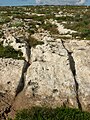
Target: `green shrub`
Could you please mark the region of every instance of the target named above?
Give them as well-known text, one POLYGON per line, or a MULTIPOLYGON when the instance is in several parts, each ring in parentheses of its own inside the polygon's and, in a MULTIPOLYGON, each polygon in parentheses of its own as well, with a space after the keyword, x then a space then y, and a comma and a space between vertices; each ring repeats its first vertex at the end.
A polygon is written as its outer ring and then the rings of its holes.
POLYGON ((7 16, 2 15, 4 16, 0 17, 0 25, 10 22, 11 19, 7 16))
POLYGON ((22 22, 14 22, 16 23, 12 23, 11 22, 10 27, 23 27, 24 25, 24 23, 22 22))
POLYGON ((83 112, 77 109, 68 108, 64 108, 64 107, 52 109, 53 108, 48 108, 42 107, 44 108, 40 107, 33 107, 33 108, 26 110, 28 109, 21 110, 23 111, 18 111, 14 120, 90 120, 90 113, 86 112, 83 112))
POLYGON ((44 23, 39 27, 41 27, 45 30, 50 31, 50 34, 59 34, 59 32, 56 25, 55 24, 51 24, 51 23, 47 21, 46 24, 44 23))
POLYGON ((0 33, 0 39, 3 35, 3 32, 1 30, 0 33))
POLYGON ((0 42, 0 57, 3 58, 9 58, 20 59, 24 59, 22 56, 22 55, 21 51, 17 51, 10 46, 3 47, 3 46, 0 42))

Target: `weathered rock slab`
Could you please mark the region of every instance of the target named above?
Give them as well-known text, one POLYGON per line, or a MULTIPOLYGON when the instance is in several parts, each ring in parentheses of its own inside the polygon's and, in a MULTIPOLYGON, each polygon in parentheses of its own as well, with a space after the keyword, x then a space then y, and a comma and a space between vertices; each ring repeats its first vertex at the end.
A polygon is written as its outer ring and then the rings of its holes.
POLYGON ((78 83, 79 91, 78 90, 79 97, 83 110, 87 110, 90 111, 90 41, 88 40, 79 40, 81 41, 73 40, 75 41, 71 41, 65 42, 65 46, 70 53, 71 50, 73 58, 75 62, 76 75, 76 79, 78 83))
MULTIPOLYGON (((60 39, 56 42, 48 42, 45 44, 41 46, 39 45, 35 47, 37 48, 32 48, 31 51, 31 64, 27 72, 26 81, 26 94, 28 97, 35 96, 33 97, 38 97, 40 101, 48 101, 48 103, 54 106, 56 105, 56 106, 60 105, 60 106, 64 104, 67 105, 77 107, 76 96, 74 89, 75 87, 74 79, 71 71, 70 68, 67 51, 64 48, 60 39), (52 103, 51 104, 50 100, 53 99, 52 103)), ((38 99, 37 100, 38 102, 38 99)))
POLYGON ((0 86, 3 86, 1 87, 0 87, 0 91, 12 93, 10 94, 15 95, 15 92, 17 87, 19 83, 22 72, 22 70, 24 62, 23 60, 14 60, 10 58, 11 59, 4 59, 0 58, 0 86))

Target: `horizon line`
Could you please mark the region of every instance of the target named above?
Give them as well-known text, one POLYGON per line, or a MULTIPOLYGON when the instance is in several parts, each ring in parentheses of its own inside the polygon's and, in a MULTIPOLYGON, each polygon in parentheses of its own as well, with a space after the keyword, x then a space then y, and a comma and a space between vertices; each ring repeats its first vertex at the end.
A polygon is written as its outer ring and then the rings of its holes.
POLYGON ((0 5, 0 7, 17 7, 21 6, 19 7, 30 6, 90 6, 90 5, 85 4, 79 5, 73 5, 65 4, 67 5, 61 4, 63 5, 57 4, 53 5, 55 4, 27 4, 25 5, 0 5))

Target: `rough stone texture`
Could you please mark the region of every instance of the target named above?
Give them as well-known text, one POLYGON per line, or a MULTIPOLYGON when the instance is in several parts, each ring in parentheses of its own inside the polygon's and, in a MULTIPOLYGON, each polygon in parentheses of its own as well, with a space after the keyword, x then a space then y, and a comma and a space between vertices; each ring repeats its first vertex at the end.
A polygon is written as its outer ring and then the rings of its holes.
POLYGON ((35 47, 37 48, 32 48, 31 51, 31 64, 27 72, 26 81, 26 92, 25 94, 29 97, 31 96, 38 97, 37 102, 40 101, 46 101, 53 106, 62 105, 67 105, 77 107, 76 99, 76 95, 74 90, 75 86, 75 84, 73 76, 71 71, 70 68, 67 51, 64 48, 60 39, 54 40, 53 42, 53 39, 49 38, 49 40, 45 38, 44 37, 45 44, 41 46, 39 45, 35 47), (52 102, 49 101, 52 100, 52 102))
POLYGON ((8 59, 4 59, 0 58, 0 119, 2 119, 1 114, 3 114, 5 110, 6 111, 8 108, 8 111, 13 103, 15 96, 18 84, 19 84, 21 77, 23 67, 24 61, 22 60, 15 60, 10 58, 8 59))
POLYGON ((76 78, 78 82, 79 88, 79 97, 82 107, 83 110, 87 110, 90 111, 90 41, 83 40, 79 41, 75 40, 73 41, 69 41, 65 42, 65 46, 68 50, 68 51, 72 52, 72 55, 75 62, 76 74, 76 78))
POLYGON ((18 60, 8 59, 4 59, 0 58, 0 86, 4 86, 3 87, 3 90, 2 87, 0 87, 0 92, 3 91, 4 92, 8 92, 12 94, 12 95, 15 94, 15 91, 19 83, 22 72, 22 70, 24 62, 23 60, 18 60))
POLYGON ((2 109, 6 108, 10 105, 11 105, 11 102, 7 102, 10 103, 10 104, 5 103, 5 100, 4 103, 2 98, 7 101, 6 102, 15 97, 15 92, 18 87, 20 84, 20 82, 24 81, 23 87, 22 91, 20 91, 13 102, 11 111, 12 109, 17 110, 21 108, 26 108, 30 107, 34 105, 45 105, 54 107, 63 105, 66 106, 78 108, 80 103, 83 110, 87 110, 90 111, 90 81, 89 82, 90 76, 90 41, 67 40, 63 41, 59 39, 55 39, 49 36, 43 35, 42 36, 41 40, 44 41, 44 45, 37 45, 36 47, 32 47, 31 49, 30 62, 30 66, 27 66, 29 62, 21 60, 5 59, 0 58, 0 105, 2 109), (76 73, 74 75, 74 68, 76 73))

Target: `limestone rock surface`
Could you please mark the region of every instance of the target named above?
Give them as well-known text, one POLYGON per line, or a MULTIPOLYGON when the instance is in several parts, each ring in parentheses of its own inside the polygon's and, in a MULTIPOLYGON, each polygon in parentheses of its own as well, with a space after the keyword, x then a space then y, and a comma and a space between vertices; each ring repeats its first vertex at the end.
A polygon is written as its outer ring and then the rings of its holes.
POLYGON ((15 95, 15 92, 20 80, 22 72, 22 70, 24 62, 23 60, 14 60, 10 58, 11 59, 4 59, 0 58, 0 86, 1 86, 4 88, 2 90, 1 87, 0 88, 0 92, 3 91, 4 92, 8 92, 12 94, 13 95, 15 95))
POLYGON ((36 48, 32 48, 31 51, 31 64, 27 72, 26 81, 26 92, 25 94, 29 97, 31 96, 38 97, 38 101, 48 101, 49 103, 50 104, 54 106, 66 104, 67 105, 68 103, 68 105, 77 107, 76 99, 76 95, 74 90, 75 86, 75 84, 72 72, 70 68, 67 51, 64 48, 60 39, 55 40, 57 41, 51 41, 45 42, 45 44, 41 46, 41 45, 36 46, 36 48), (51 101, 53 102, 50 102, 51 101))
POLYGON ((19 91, 15 99, 15 101, 13 101, 12 109, 17 110, 21 108, 19 107, 24 108, 31 107, 34 105, 40 105, 40 106, 44 105, 54 107, 58 106, 62 106, 62 105, 71 107, 78 108, 85 110, 90 111, 90 59, 90 41, 81 40, 68 40, 54 39, 54 38, 42 35, 42 36, 41 40, 45 43, 42 45, 38 45, 34 47, 31 48, 30 53, 31 53, 30 58, 30 65, 29 67, 28 61, 9 59, 4 59, 0 58, 0 101, 1 99, 0 105, 2 108, 6 108, 8 104, 4 103, 2 97, 3 95, 6 100, 7 101, 15 97, 15 93, 18 87, 22 87, 18 85, 23 81, 23 86, 22 91, 19 91))
POLYGON ((76 79, 78 82, 78 89, 80 101, 83 109, 88 110, 90 111, 90 41, 86 40, 88 41, 84 40, 80 40, 80 41, 75 40, 73 41, 69 41, 65 42, 65 47, 69 50, 67 51, 72 52, 72 55, 75 63, 76 75, 76 79))
POLYGON ((0 119, 2 119, 2 115, 4 115, 4 112, 8 110, 9 113, 11 111, 9 111, 14 100, 18 84, 19 84, 21 78, 22 70, 24 62, 23 60, 15 60, 10 58, 6 59, 0 58, 0 119))

